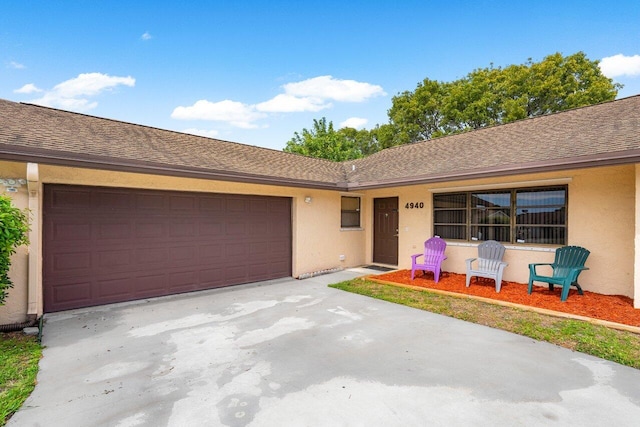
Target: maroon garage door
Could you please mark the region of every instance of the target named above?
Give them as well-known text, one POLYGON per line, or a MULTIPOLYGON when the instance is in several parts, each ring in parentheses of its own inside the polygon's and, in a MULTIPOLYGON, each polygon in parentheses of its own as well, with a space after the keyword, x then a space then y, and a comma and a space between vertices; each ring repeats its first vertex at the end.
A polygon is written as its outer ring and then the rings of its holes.
POLYGON ((291 198, 178 192, 58 185, 46 185, 44 192, 43 266, 44 312, 50 312, 172 294, 291 276, 291 198))

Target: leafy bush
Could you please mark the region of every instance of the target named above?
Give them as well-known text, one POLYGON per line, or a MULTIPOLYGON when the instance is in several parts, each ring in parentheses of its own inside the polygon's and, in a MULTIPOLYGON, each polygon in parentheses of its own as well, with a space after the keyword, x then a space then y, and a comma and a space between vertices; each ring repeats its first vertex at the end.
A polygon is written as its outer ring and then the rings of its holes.
POLYGON ((28 243, 28 239, 29 225, 27 213, 13 206, 9 197, 5 195, 0 195, 0 305, 3 305, 7 296, 8 289, 14 286, 9 277, 9 272, 11 257, 19 246, 28 243))

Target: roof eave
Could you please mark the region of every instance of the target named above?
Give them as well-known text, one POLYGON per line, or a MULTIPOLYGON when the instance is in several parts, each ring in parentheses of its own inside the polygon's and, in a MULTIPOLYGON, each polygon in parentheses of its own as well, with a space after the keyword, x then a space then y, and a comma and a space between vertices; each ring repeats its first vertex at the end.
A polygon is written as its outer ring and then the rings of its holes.
POLYGON ((94 156, 80 154, 58 153, 47 152, 43 150, 33 150, 33 152, 17 151, 11 146, 0 144, 0 159, 18 161, 40 163, 50 165, 114 171, 120 172, 141 173, 179 177, 226 181, 253 184, 271 185, 314 189, 337 190, 347 190, 346 183, 315 181, 274 176, 270 176, 214 170, 201 168, 185 167, 135 160, 127 160, 105 156, 94 156))
POLYGON ((457 171, 441 174, 429 174, 405 178, 360 182, 349 182, 347 186, 349 191, 384 188, 456 181, 495 177, 519 175, 529 173, 539 173, 597 167, 613 166, 618 165, 640 163, 640 149, 634 149, 620 152, 560 159, 549 161, 514 164, 498 167, 477 169, 466 171, 457 171))

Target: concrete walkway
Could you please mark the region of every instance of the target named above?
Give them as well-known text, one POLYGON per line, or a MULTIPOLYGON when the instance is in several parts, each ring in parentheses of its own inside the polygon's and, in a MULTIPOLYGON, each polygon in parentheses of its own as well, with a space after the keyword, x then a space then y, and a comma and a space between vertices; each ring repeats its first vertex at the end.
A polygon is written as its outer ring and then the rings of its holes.
POLYGON ((359 276, 371 271, 355 269, 299 281, 290 279, 47 315, 43 340, 45 347, 36 389, 20 411, 9 421, 8 426, 481 426, 640 426, 640 371, 535 340, 422 311, 328 288, 327 284, 359 276))

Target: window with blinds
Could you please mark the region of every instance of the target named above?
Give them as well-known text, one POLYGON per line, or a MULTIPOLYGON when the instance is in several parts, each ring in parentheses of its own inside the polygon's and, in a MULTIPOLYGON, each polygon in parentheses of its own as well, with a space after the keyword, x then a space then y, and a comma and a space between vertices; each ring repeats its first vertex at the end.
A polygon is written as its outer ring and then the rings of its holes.
POLYGON ((471 241, 495 240, 509 243, 566 244, 567 232, 567 186, 532 188, 434 194, 433 204, 434 208, 434 234, 446 239, 471 241))
POLYGON ((341 228, 360 228, 360 197, 355 197, 341 196, 341 228))

